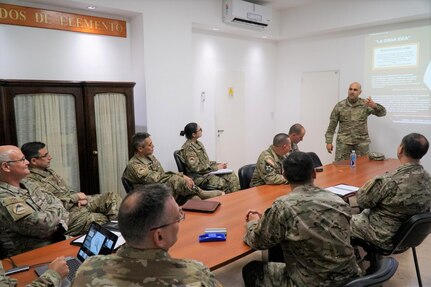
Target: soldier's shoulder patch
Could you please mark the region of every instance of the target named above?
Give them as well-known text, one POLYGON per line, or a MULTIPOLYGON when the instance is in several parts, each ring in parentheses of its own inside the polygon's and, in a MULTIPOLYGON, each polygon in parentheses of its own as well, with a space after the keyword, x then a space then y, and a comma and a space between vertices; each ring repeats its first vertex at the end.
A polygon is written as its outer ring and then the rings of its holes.
POLYGON ((188 158, 188 162, 192 165, 196 164, 197 160, 198 159, 194 156, 192 156, 188 158))
POLYGON ((268 158, 268 159, 265 160, 266 164, 271 166, 274 167, 275 165, 273 161, 273 160, 268 158))
POLYGON ((2 199, 2 203, 6 208, 13 219, 15 221, 16 221, 30 214, 34 211, 32 207, 27 204, 22 198, 16 197, 10 197, 2 199))
POLYGON ((141 176, 146 176, 148 173, 148 167, 145 165, 138 163, 137 163, 133 165, 133 170, 135 171, 138 176, 143 177, 141 176))
POLYGON ((142 176, 144 176, 148 174, 148 168, 146 166, 142 166, 137 169, 137 173, 142 176))
POLYGON ((270 172, 274 171, 274 164, 271 160, 271 163, 267 161, 265 161, 265 170, 266 172, 270 172))

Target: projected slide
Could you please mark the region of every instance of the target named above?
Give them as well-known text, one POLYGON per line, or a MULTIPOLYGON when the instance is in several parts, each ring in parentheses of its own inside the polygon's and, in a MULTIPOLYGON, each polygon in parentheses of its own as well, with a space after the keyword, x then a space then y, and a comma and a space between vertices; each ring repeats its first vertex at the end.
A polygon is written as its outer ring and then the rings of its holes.
POLYGON ((415 28, 385 32, 368 35, 365 39, 365 78, 363 89, 364 93, 363 96, 370 96, 377 102, 385 106, 392 121, 398 123, 425 124, 431 124, 431 26, 424 26, 415 28))

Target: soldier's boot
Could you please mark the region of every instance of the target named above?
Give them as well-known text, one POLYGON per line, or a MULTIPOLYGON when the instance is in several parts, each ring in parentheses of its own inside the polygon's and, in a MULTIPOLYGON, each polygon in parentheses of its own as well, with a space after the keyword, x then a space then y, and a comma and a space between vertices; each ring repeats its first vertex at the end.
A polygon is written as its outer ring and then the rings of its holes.
POLYGON ((206 199, 222 195, 225 194, 222 191, 218 190, 201 190, 199 194, 199 197, 202 199, 206 199))

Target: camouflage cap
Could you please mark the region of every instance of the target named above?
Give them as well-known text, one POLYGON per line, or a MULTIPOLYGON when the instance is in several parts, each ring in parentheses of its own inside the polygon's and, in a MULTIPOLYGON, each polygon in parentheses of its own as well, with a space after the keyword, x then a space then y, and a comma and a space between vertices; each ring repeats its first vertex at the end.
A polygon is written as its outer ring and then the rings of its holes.
POLYGON ((379 152, 370 152, 369 154, 369 158, 370 160, 381 161, 385 159, 385 155, 379 152))

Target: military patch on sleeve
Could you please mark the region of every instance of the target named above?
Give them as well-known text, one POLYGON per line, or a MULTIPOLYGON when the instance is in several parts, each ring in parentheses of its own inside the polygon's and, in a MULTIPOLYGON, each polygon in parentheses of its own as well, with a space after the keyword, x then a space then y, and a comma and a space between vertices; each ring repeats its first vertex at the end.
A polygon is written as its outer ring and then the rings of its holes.
POLYGON ((274 167, 275 166, 274 162, 270 159, 266 159, 265 162, 271 166, 274 167))
POLYGON ((266 172, 270 172, 274 171, 274 163, 271 159, 267 159, 265 162, 265 170, 266 172))
POLYGON ((148 173, 148 168, 144 165, 145 166, 140 166, 136 167, 136 173, 140 176, 146 176, 148 173))
POLYGON ((15 221, 19 221, 18 220, 27 216, 33 213, 33 208, 26 203, 22 198, 14 197, 9 197, 2 200, 3 205, 4 205, 13 219, 15 221))
POLYGON ((192 165, 193 165, 197 163, 197 158, 195 157, 189 157, 188 160, 191 166, 192 165))

